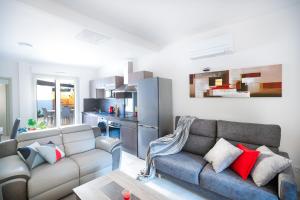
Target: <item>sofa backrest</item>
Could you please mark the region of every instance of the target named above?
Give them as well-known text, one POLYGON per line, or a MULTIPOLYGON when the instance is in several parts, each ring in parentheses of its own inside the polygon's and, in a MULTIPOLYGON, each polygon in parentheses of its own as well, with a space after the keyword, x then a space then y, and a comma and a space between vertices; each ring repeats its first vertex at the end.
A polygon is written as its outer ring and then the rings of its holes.
POLYGON ((217 123, 217 135, 218 139, 222 137, 233 144, 241 143, 250 148, 254 149, 262 145, 266 145, 273 151, 277 152, 280 145, 281 131, 280 126, 276 125, 257 124, 253 123, 246 123, 226 121, 219 120, 217 123))
POLYGON ((64 151, 64 148, 62 140, 61 131, 59 128, 51 128, 49 129, 48 129, 33 131, 29 133, 25 133, 20 135, 16 138, 18 143, 17 146, 19 148, 27 146, 37 141, 38 142, 41 144, 46 144, 51 141, 55 144, 63 151, 64 151))
POLYGON ((68 156, 79 153, 95 149, 95 137, 92 129, 91 126, 87 125, 70 125, 72 126, 68 126, 61 128, 62 137, 66 155, 68 156))
MULTIPOLYGON (((192 125, 191 126, 189 136, 187 141, 183 149, 185 151, 196 154, 204 156, 214 145, 216 141, 217 129, 217 121, 215 120, 195 119, 192 125)), ((175 119, 175 127, 177 127, 177 123, 180 117, 178 115, 175 119)))

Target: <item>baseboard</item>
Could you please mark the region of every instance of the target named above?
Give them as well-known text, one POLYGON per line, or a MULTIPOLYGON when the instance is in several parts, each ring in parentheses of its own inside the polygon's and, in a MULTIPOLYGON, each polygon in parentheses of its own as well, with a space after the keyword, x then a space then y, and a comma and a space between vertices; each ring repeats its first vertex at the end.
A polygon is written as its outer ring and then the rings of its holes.
POLYGON ((295 177, 298 189, 298 192, 300 192, 300 167, 299 166, 295 166, 294 169, 295 177))

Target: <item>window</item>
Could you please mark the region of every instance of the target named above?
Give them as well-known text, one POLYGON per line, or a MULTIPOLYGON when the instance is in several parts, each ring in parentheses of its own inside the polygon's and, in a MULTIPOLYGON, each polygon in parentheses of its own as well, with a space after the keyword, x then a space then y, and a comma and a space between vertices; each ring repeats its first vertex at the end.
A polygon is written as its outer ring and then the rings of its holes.
POLYGON ((76 104, 76 80, 69 79, 53 78, 40 78, 40 77, 36 79, 36 94, 37 122, 38 124, 42 123, 46 125, 47 128, 50 128, 58 126, 70 125, 76 123, 76 111, 77 113, 76 104))

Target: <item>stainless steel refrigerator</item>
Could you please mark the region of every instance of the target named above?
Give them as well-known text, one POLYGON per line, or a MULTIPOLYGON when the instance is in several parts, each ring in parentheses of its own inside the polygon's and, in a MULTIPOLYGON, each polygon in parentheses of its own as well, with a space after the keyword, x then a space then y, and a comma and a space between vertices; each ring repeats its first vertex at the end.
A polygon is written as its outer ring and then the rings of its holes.
POLYGON ((145 159, 149 144, 152 141, 167 134, 172 133, 173 129, 173 123, 172 100, 172 80, 163 78, 152 78, 144 79, 139 81, 137 90, 138 96, 138 155, 139 158, 145 159))

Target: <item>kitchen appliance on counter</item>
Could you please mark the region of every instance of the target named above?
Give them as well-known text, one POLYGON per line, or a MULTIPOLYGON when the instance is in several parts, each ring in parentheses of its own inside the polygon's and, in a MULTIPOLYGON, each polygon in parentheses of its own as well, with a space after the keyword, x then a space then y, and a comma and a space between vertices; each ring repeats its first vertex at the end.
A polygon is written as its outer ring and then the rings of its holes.
POLYGON ((161 78, 152 78, 141 80, 138 83, 137 99, 138 103, 138 157, 144 159, 145 159, 148 148, 150 142, 158 138, 168 134, 172 133, 173 129, 172 95, 172 81, 169 79, 161 78))
POLYGON ((113 114, 114 112, 114 107, 113 106, 109 106, 108 114, 109 112, 109 114, 113 114))

